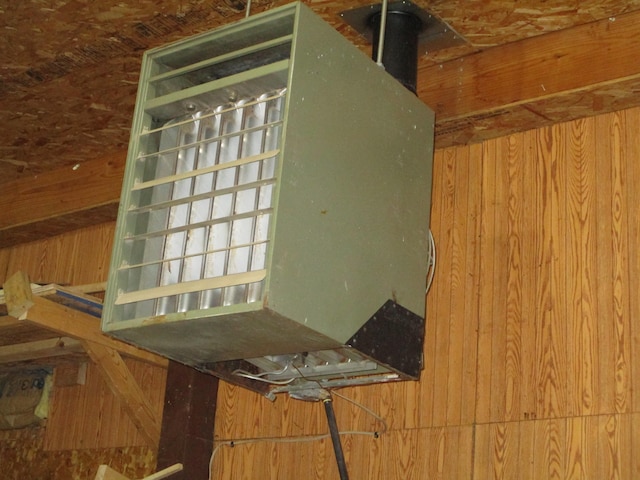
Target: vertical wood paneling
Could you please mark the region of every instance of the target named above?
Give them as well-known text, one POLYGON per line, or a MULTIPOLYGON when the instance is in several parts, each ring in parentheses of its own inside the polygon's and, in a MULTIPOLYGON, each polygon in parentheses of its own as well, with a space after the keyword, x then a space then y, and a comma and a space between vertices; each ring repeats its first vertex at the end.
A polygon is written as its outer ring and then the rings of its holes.
MULTIPOLYGON (((508 242, 509 217, 508 202, 508 138, 497 138, 493 143, 492 159, 484 157, 483 162, 492 161, 494 172, 484 182, 483 194, 488 200, 485 204, 492 214, 487 218, 493 218, 493 228, 488 239, 493 259, 493 275, 487 279, 489 297, 481 297, 481 302, 492 303, 492 314, 490 335, 491 339, 491 356, 490 409, 488 421, 497 422, 504 420, 506 411, 507 395, 507 379, 506 364, 507 340, 507 325, 506 312, 509 247, 508 242)), ((481 266, 484 271, 485 262, 483 258, 481 266)))
POLYGON ((496 177, 495 141, 483 143, 483 171, 481 179, 481 187, 483 194, 481 202, 480 221, 481 226, 480 235, 480 247, 479 251, 482 276, 484 280, 480 283, 479 298, 478 327, 476 406, 475 420, 481 423, 489 422, 491 417, 492 394, 491 387, 493 363, 492 347, 493 327, 494 321, 493 298, 494 258, 494 234, 495 214, 491 204, 494 200, 493 194, 495 191, 492 187, 492 179, 496 177))
POLYGON ((566 351, 566 304, 564 296, 564 277, 566 236, 564 191, 563 187, 564 177, 563 163, 564 137, 565 132, 563 126, 553 126, 539 130, 537 157, 539 168, 536 188, 538 195, 538 235, 541 235, 539 250, 539 258, 543 266, 537 279, 538 301, 538 322, 536 336, 538 407, 536 414, 537 418, 557 417, 565 414, 566 404, 566 366, 564 362, 566 351))
MULTIPOLYGON (((97 449, 113 447, 142 446, 146 443, 103 381, 99 373, 93 366, 89 365, 86 384, 60 388, 53 391, 48 422, 42 445, 46 451, 85 449, 97 449)), ((43 240, 0 250, 2 268, 0 281, 19 270, 26 271, 33 282, 75 285, 106 281, 114 224, 105 224, 72 232, 43 240)), ((162 412, 166 374, 164 369, 129 360, 127 363, 159 416, 162 412)))
MULTIPOLYGON (((424 353, 424 365, 420 385, 415 389, 418 397, 414 406, 409 412, 406 428, 416 428, 422 421, 429 425, 433 425, 433 411, 434 399, 441 386, 436 384, 436 352, 438 324, 442 322, 439 307, 440 298, 438 294, 442 280, 439 274, 442 269, 443 262, 439 254, 439 248, 435 274, 430 290, 427 295, 424 353), (420 405, 420 410, 414 407, 420 405)), ((451 149, 444 149, 434 152, 433 166, 431 216, 431 230, 438 247, 443 236, 440 219, 436 218, 442 210, 442 201, 440 193, 441 189, 442 175, 446 157, 451 149)))
POLYGON ((629 298, 630 340, 630 383, 629 387, 632 395, 630 407, 633 412, 640 412, 640 325, 638 321, 640 317, 640 254, 640 211, 638 207, 640 203, 640 188, 637 187, 640 180, 640 141, 638 141, 638 132, 640 132, 640 109, 624 111, 625 141, 622 147, 626 155, 627 177, 627 203, 628 207, 627 222, 627 230, 629 250, 628 264, 629 272, 629 298))
POLYGON ((600 412, 615 412, 615 380, 614 376, 615 366, 615 329, 613 300, 613 263, 612 259, 614 250, 612 244, 613 217, 611 207, 611 203, 613 187, 611 160, 613 147, 610 115, 595 117, 597 135, 596 142, 596 170, 598 175, 596 213, 598 227, 597 232, 597 279, 596 284, 598 357, 597 361, 598 381, 597 396, 598 408, 600 412))
MULTIPOLYGON (((435 282, 428 296, 425 368, 420 382, 348 389, 344 391, 384 417, 391 429, 376 442, 355 436, 348 441, 349 468, 353 478, 542 479, 634 478, 640 476, 640 396, 632 393, 640 387, 640 328, 640 252, 640 188, 640 108, 547 127, 470 146, 440 150, 435 155, 432 212, 432 227, 438 248, 438 265, 435 282)), ((324 417, 314 414, 314 407, 279 398, 273 405, 254 399, 232 387, 225 387, 218 418, 221 433, 245 437, 323 433, 324 417)), ((319 462, 308 472, 311 479, 333 474, 333 456, 328 443, 322 443, 322 455, 299 453, 313 447, 301 446, 297 454, 285 454, 282 447, 256 445, 250 456, 227 449, 215 469, 217 478, 249 478, 228 471, 268 459, 269 469, 279 469, 280 478, 298 478, 296 455, 319 462)), ((375 422, 356 408, 336 402, 341 429, 376 428, 375 422)))
POLYGON ((624 412, 628 410, 629 377, 630 345, 629 292, 627 228, 627 218, 628 206, 625 192, 627 180, 625 151, 623 149, 625 134, 621 114, 613 112, 611 133, 612 139, 612 186, 613 250, 613 265, 614 269, 613 290, 615 345, 615 404, 616 412, 624 412))
POLYGON ((520 239, 522 270, 521 304, 520 309, 521 318, 520 353, 521 374, 520 399, 520 413, 522 419, 535 419, 538 413, 538 392, 537 333, 540 315, 539 301, 543 296, 539 291, 544 291, 540 285, 541 273, 546 271, 545 264, 539 212, 540 192, 538 181, 539 162, 537 155, 537 136, 528 133, 522 135, 521 163, 522 183, 522 203, 521 210, 520 239))
POLYGON ((482 272, 480 251, 482 190, 480 180, 483 176, 482 145, 473 145, 466 149, 469 155, 464 157, 468 165, 467 169, 468 177, 464 179, 462 169, 457 180, 468 184, 468 197, 465 209, 461 208, 455 213, 459 216, 467 218, 466 245, 466 262, 464 274, 466 279, 464 302, 465 307, 464 314, 463 361, 463 378, 462 387, 458 394, 462 397, 461 425, 468 425, 474 422, 475 418, 478 363, 478 340, 480 297, 480 287, 482 280, 482 272))
POLYGON ((640 474, 640 455, 636 455, 640 448, 640 414, 635 413, 630 416, 629 424, 631 429, 630 434, 631 441, 630 446, 632 454, 630 464, 630 478, 639 478, 640 474))
POLYGON ((435 351, 432 417, 432 425, 440 426, 447 424, 447 408, 449 401, 448 397, 449 391, 448 384, 450 369, 455 370, 456 357, 451 355, 450 347, 451 319, 451 303, 452 281, 459 285, 458 271, 451 267, 454 263, 454 245, 455 181, 455 149, 446 149, 441 159, 438 170, 439 176, 434 179, 439 187, 439 201, 432 209, 437 218, 438 227, 435 238, 437 247, 438 269, 438 276, 434 286, 436 295, 435 314, 436 321, 435 338, 435 351), (438 211, 433 210, 437 207, 438 211))
POLYGON ((461 178, 468 178, 468 155, 468 150, 462 151, 455 149, 452 157, 452 163, 448 169, 451 173, 447 177, 447 190, 452 192, 453 196, 451 219, 451 232, 449 239, 451 246, 451 261, 447 268, 450 276, 449 285, 448 345, 448 364, 445 425, 459 425, 461 420, 462 400, 461 394, 463 378, 465 321, 466 321, 465 309, 466 263, 466 239, 468 216, 459 215, 459 211, 468 212, 468 181, 460 182, 461 178))
POLYGON ((507 137, 505 146, 507 150, 506 162, 508 178, 507 213, 508 222, 507 233, 507 253, 506 257, 508 266, 506 277, 506 310, 505 314, 506 324, 505 378, 506 390, 504 421, 517 420, 523 418, 521 399, 522 379, 523 375, 521 357, 522 348, 523 260, 522 248, 523 230, 522 218, 525 192, 523 175, 525 159, 523 155, 524 143, 524 135, 519 134, 507 137))
POLYGON ((534 459, 539 452, 536 450, 535 437, 535 428, 536 422, 528 420, 519 423, 518 430, 519 435, 518 448, 518 458, 519 456, 518 467, 519 471, 518 476, 519 480, 536 480, 539 476, 539 472, 534 469, 535 464, 534 459))
MULTIPOLYGON (((640 208, 640 108, 547 127, 470 146, 439 150, 434 157, 432 228, 439 250, 436 277, 428 299, 424 370, 420 382, 343 389, 342 393, 384 417, 390 429, 378 439, 353 434, 342 438, 352 478, 455 479, 638 478, 640 470, 640 382, 640 208)), ((56 390, 43 449, 61 449, 143 444, 134 428, 91 368, 87 385, 56 390)), ((21 268, 34 280, 74 284, 105 280, 113 225, 95 227, 0 251, 0 273, 3 278, 21 268)), ((254 393, 222 383, 219 392, 215 439, 285 438, 327 433, 326 421, 321 405, 280 397, 273 403, 254 393)), ((329 439, 299 443, 262 442, 220 449, 213 466, 215 479, 289 478, 334 479, 338 473, 329 439)), ((382 431, 382 427, 370 414, 336 396, 335 408, 341 430, 382 431)), ((163 375, 146 365, 132 363, 133 372, 148 389, 153 405, 162 405, 163 375)))
POLYGON ((577 479, 588 478, 589 474, 593 477, 596 472, 590 472, 589 467, 590 450, 589 447, 590 432, 585 430, 586 426, 585 417, 576 417, 567 419, 566 434, 565 461, 565 478, 570 479, 577 479))
POLYGON ((567 307, 567 344, 568 390, 575 394, 568 396, 567 415, 585 415, 595 412, 593 402, 597 386, 594 365, 596 342, 596 316, 594 310, 595 299, 593 286, 596 269, 595 262, 595 197, 596 181, 594 156, 594 119, 584 119, 567 124, 568 137, 566 146, 567 186, 567 272, 566 277, 567 307))

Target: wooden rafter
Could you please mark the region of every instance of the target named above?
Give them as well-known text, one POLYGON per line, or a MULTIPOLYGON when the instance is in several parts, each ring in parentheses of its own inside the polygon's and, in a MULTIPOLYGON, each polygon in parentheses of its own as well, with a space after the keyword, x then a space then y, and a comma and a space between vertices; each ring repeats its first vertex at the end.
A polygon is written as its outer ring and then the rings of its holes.
MULTIPOLYGON (((421 67, 418 77, 418 96, 436 111, 436 147, 469 143, 549 124, 640 105, 640 65, 636 54, 640 46, 640 10, 623 15, 490 48, 445 63, 421 67)), ((75 171, 69 168, 53 171, 35 178, 10 182, 0 191, 0 211, 4 212, 0 224, 0 247, 43 238, 76 227, 81 227, 116 219, 126 152, 122 152, 85 162, 75 171)))
MULTIPOLYGON (((33 294, 27 276, 22 272, 17 272, 4 283, 4 295, 9 314, 21 322, 28 322, 69 337, 80 343, 97 366, 108 386, 120 401, 123 407, 150 446, 156 447, 160 437, 160 420, 122 358, 121 353, 130 357, 166 367, 168 363, 166 359, 111 338, 101 333, 98 319, 88 314, 33 294)), ((12 345, 21 354, 25 354, 24 350, 12 345)), ((6 353, 16 355, 14 351, 6 353)))

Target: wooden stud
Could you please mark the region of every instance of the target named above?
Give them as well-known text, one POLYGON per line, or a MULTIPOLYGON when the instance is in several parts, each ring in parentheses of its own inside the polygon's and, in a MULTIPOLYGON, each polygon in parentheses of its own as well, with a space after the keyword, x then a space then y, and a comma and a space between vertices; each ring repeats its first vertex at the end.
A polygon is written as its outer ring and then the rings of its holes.
POLYGON ((146 397, 120 355, 116 350, 89 340, 83 340, 82 343, 85 349, 100 371, 104 379, 114 395, 121 401, 122 406, 129 415, 141 434, 153 449, 157 446, 160 435, 160 423, 146 397))

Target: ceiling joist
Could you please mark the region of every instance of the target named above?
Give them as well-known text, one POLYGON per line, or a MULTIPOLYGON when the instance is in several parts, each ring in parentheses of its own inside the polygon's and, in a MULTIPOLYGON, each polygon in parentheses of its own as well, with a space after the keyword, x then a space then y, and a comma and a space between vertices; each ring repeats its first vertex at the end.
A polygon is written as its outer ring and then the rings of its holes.
POLYGON ((436 144, 440 147, 470 143, 550 124, 640 105, 640 66, 636 54, 640 49, 640 11, 634 12, 507 44, 420 70, 418 95, 436 111, 436 144))
MULTIPOLYGON (((630 13, 495 47, 441 64, 421 67, 418 76, 418 96, 436 111, 436 147, 469 143, 549 124, 640 105, 640 64, 637 60, 637 53, 640 49, 640 10, 630 13)), ((114 220, 116 216, 126 151, 84 162, 76 169, 64 168, 35 177, 6 183, 0 194, 0 211, 4 211, 0 225, 0 247, 39 239, 71 229, 114 220)))

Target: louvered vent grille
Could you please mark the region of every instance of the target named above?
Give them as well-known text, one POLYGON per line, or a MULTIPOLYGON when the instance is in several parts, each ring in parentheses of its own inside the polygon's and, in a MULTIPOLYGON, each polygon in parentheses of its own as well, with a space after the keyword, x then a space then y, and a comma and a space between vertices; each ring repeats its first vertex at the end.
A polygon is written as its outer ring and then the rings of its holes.
POLYGON ((285 93, 284 89, 196 113, 167 123, 142 135, 142 141, 148 148, 137 159, 142 178, 136 180, 132 189, 133 206, 127 212, 127 224, 133 227, 124 237, 125 249, 143 252, 140 263, 121 265, 119 275, 127 278, 127 289, 118 296, 116 304, 125 305, 125 315, 131 318, 180 312, 257 301, 261 298, 268 241, 268 232, 272 211, 272 198, 282 122, 282 109, 285 93), (218 279, 218 284, 203 280, 218 279))

